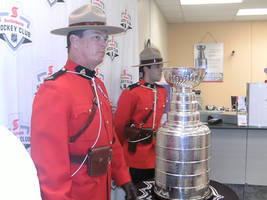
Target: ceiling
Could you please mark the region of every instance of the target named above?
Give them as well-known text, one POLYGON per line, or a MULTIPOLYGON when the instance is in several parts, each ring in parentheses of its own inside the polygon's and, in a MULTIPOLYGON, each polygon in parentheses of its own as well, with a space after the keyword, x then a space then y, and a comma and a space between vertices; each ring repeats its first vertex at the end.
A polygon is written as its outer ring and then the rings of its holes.
POLYGON ((162 13, 165 17, 168 23, 179 23, 202 22, 206 22, 229 21, 248 21, 263 20, 267 20, 267 15, 249 16, 236 16, 238 9, 257 8, 267 8, 267 0, 243 0, 243 3, 227 4, 223 4, 201 5, 185 5, 181 6, 180 0, 155 0, 155 1, 162 13))

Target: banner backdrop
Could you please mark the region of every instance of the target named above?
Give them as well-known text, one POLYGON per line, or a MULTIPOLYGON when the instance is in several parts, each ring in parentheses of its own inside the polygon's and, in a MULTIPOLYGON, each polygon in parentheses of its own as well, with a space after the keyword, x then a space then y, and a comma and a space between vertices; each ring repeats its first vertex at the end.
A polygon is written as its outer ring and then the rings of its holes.
POLYGON ((30 153, 30 125, 32 105, 34 96, 40 85, 46 77, 52 74, 64 66, 67 59, 66 37, 62 36, 52 35, 50 31, 57 28, 68 26, 68 16, 71 11, 80 6, 86 3, 91 3, 103 9, 107 16, 107 24, 112 25, 121 26, 126 30, 125 34, 113 36, 109 36, 106 54, 104 62, 96 69, 97 75, 102 79, 105 84, 115 109, 121 90, 134 82, 138 81, 138 69, 129 66, 139 63, 138 52, 137 8, 137 0, 118 0, 114 1, 110 0, 21 0, 14 1, 0 0, 0 53, 1 57, 0 62, 0 124, 7 127, 10 130, 20 139, 30 153))

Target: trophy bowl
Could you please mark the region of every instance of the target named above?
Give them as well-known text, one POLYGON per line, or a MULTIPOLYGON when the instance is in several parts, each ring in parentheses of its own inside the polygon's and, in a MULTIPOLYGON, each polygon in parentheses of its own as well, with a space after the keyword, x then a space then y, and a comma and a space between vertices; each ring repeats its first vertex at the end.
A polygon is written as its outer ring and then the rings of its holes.
POLYGON ((197 86, 202 82, 204 78, 206 73, 206 69, 205 68, 185 67, 169 67, 163 69, 164 77, 166 81, 171 87, 180 88, 189 88, 191 89, 197 86))

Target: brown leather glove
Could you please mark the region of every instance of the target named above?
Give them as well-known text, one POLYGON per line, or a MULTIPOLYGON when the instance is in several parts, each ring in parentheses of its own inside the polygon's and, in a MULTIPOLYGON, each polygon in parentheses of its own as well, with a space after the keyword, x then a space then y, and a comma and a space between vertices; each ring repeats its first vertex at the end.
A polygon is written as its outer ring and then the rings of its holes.
POLYGON ((125 199, 126 200, 138 200, 137 191, 133 183, 131 182, 127 182, 129 183, 124 183, 126 184, 122 185, 122 187, 126 194, 125 199))

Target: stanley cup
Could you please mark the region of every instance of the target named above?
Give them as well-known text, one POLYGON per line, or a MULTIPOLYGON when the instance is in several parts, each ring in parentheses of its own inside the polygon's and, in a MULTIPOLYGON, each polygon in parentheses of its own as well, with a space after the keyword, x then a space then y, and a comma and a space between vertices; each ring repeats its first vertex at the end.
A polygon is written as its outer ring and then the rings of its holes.
POLYGON ((156 138, 156 158, 155 181, 154 193, 161 199, 174 200, 195 200, 206 199, 210 196, 211 192, 209 188, 210 163, 210 131, 208 127, 200 122, 200 115, 197 109, 198 102, 197 104, 195 93, 191 89, 199 85, 204 78, 206 69, 202 68, 194 68, 181 67, 177 68, 164 68, 164 76, 166 81, 172 88, 171 100, 170 105, 170 110, 167 115, 167 122, 158 130, 156 138))

